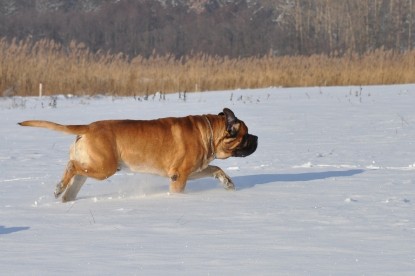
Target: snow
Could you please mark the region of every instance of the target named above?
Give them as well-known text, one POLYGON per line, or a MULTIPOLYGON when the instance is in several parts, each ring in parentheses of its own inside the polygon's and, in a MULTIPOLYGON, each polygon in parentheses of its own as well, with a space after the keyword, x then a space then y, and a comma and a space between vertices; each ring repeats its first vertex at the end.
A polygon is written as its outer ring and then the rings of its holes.
POLYGON ((285 88, 188 93, 185 99, 177 94, 167 94, 165 100, 158 95, 148 99, 112 97, 1 98, 0 104, 0 274, 17 275, 97 274, 102 275, 408 275, 415 273, 415 218, 414 214, 415 154, 415 85, 389 86, 285 88), (185 194, 168 194, 168 179, 150 175, 143 175, 122 171, 105 181, 87 180, 76 201, 64 204, 54 198, 53 191, 65 168, 70 144, 75 140, 73 136, 42 129, 19 127, 16 122, 31 119, 46 119, 62 123, 82 124, 104 119, 144 119, 220 112, 225 107, 229 107, 248 125, 250 132, 260 137, 257 151, 249 157, 213 161, 233 178, 238 191, 226 192, 214 178, 189 181, 185 194))

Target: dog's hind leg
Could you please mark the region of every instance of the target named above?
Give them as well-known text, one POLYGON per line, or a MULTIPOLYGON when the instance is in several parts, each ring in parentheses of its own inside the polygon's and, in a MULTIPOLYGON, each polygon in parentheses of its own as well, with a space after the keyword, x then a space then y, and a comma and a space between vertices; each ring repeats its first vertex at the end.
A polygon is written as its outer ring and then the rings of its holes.
POLYGON ((55 198, 57 198, 65 191, 71 180, 75 175, 75 168, 74 164, 72 160, 70 160, 67 165, 66 169, 61 181, 57 184, 55 191, 55 198))
POLYGON ((66 202, 75 200, 77 195, 80 190, 82 186, 85 182, 87 178, 86 176, 79 175, 75 175, 71 180, 62 197, 62 202, 66 202))

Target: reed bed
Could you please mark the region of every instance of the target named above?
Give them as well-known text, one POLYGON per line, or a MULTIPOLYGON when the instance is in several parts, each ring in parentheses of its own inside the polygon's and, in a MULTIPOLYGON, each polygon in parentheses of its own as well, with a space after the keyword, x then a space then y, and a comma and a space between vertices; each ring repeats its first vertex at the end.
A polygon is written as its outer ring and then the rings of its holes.
POLYGON ((3 95, 34 96, 39 94, 39 83, 43 83, 43 95, 62 94, 85 95, 105 94, 123 96, 152 94, 156 92, 164 93, 238 89, 236 88, 256 88, 276 86, 288 87, 307 86, 360 85, 409 83, 415 83, 415 50, 399 53, 381 49, 361 55, 351 53, 340 56, 315 55, 311 56, 286 56, 280 57, 269 55, 265 56, 233 59, 225 57, 196 54, 178 59, 171 55, 161 56, 154 54, 148 58, 140 57, 128 57, 122 54, 115 54, 100 51, 92 52, 82 43, 73 42, 66 47, 50 40, 43 40, 36 42, 29 40, 18 41, 2 39, 0 43, 0 91, 3 95))

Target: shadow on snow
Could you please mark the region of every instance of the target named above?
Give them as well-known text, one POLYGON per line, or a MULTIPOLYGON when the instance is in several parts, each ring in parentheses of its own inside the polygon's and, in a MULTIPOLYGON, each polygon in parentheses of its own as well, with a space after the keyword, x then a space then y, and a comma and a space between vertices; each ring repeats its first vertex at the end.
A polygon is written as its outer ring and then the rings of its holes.
POLYGON ((266 184, 276 182, 298 182, 318 180, 337 177, 349 177, 355 175, 360 174, 364 172, 364 170, 358 169, 353 169, 355 170, 337 171, 313 172, 290 174, 261 174, 241 176, 236 176, 232 178, 235 184, 239 190, 244 189, 251 188, 257 185, 266 184))
POLYGON ((0 235, 4 235, 13 233, 23 231, 28 230, 31 228, 29 227, 9 227, 1 226, 0 224, 0 235))
MULTIPOLYGON (((357 168, 352 170, 340 171, 313 172, 290 174, 260 174, 231 177, 236 186, 236 190, 241 190, 251 188, 257 185, 267 184, 275 182, 297 182, 319 180, 337 177, 348 177, 362 173, 365 171, 357 168)), ((200 192, 215 189, 220 186, 217 180, 210 178, 203 179, 190 180, 185 191, 196 192, 200 192), (216 187, 213 183, 216 183, 216 187)), ((121 196, 128 198, 130 194, 134 196, 146 195, 146 196, 158 194, 166 194, 168 191, 167 181, 165 181, 165 185, 153 186, 155 187, 147 186, 140 192, 134 191, 134 188, 131 192, 125 191, 123 194, 128 196, 121 196)), ((109 193, 104 195, 90 196, 81 196, 77 198, 77 200, 95 198, 103 199, 112 197, 119 198, 120 194, 118 193, 109 193)), ((2 234, 2 229, 0 225, 0 234, 2 234)))

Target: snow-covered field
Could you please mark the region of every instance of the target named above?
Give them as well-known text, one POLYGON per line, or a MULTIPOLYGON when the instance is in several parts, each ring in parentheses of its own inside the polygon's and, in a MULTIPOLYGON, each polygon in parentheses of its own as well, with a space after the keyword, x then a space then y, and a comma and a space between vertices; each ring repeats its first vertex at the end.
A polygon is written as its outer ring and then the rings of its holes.
POLYGON ((59 275, 64 274, 87 275, 385 275, 415 275, 415 85, 388 86, 242 90, 187 94, 185 100, 177 94, 168 95, 162 100, 159 95, 146 99, 102 97, 0 98, 0 274, 15 275, 59 275), (193 114, 217 113, 227 106, 249 126, 250 132, 259 136, 258 150, 249 157, 213 161, 232 177, 237 187, 237 192, 226 192, 215 179, 202 179, 189 182, 185 194, 168 194, 168 181, 164 178, 121 171, 108 180, 100 182, 88 179, 75 202, 63 204, 54 198, 53 191, 66 165, 69 147, 75 137, 43 129, 19 127, 16 122, 29 119, 46 119, 62 123, 81 124, 103 119, 130 118, 144 119, 193 114))

